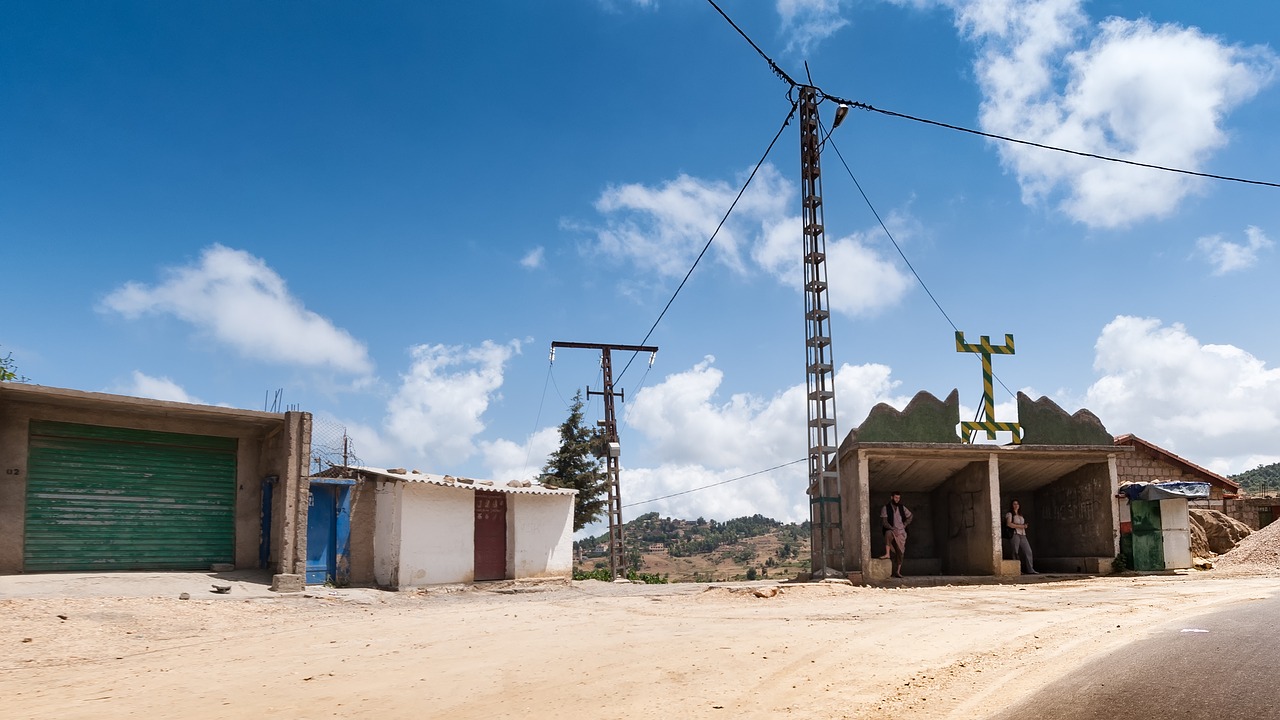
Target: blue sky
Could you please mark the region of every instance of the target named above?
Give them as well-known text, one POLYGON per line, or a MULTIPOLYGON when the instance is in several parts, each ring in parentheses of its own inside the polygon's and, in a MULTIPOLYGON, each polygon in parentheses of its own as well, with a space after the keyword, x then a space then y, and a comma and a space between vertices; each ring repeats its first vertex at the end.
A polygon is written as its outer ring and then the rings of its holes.
MULTIPOLYGON (((345 426, 365 463, 504 480, 533 476, 547 459, 575 388, 599 389, 598 354, 564 349, 548 362, 551 341, 640 344, 788 113, 787 87, 709 4, 696 0, 570 0, 552 3, 217 3, 0 3, 0 247, 7 289, 0 344, 34 383, 262 410, 273 395, 316 415, 318 438, 345 426)), ((837 148, 930 292, 966 337, 1015 335, 1018 354, 994 360, 1006 387, 1095 412, 1113 434, 1133 433, 1225 474, 1280 460, 1280 337, 1274 330, 1280 189, 1144 170, 1003 143, 856 109, 833 135, 823 159, 839 428, 845 434, 879 401, 902 407, 917 391, 959 392, 966 414, 981 403, 978 359, 955 353, 952 327, 900 258, 832 149, 837 148)), ((723 0, 722 7, 785 71, 834 95, 915 116, 1082 151, 1240 178, 1279 182, 1277 7, 1267 3, 898 0, 880 2, 723 0)), ((661 347, 651 370, 641 357, 621 376, 624 513, 726 518, 756 512, 793 521, 806 517, 804 463, 735 480, 804 457, 806 448, 797 140, 793 122, 648 342, 661 347), (717 483, 712 489, 632 504, 717 483)), ((1012 398, 999 388, 997 418, 1014 419, 1012 398)))

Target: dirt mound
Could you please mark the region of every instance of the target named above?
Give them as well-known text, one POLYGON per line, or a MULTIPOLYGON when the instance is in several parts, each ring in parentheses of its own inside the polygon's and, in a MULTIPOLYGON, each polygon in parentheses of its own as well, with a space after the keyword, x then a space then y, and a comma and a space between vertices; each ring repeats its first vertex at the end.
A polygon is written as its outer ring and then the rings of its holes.
POLYGON ((1192 554, 1198 557, 1210 557, 1205 552, 1221 555, 1233 549, 1252 532, 1248 526, 1216 510, 1190 508, 1192 554))
POLYGON ((1250 535, 1239 543, 1234 549, 1214 561, 1217 568, 1256 571, 1280 571, 1280 523, 1273 523, 1250 535))

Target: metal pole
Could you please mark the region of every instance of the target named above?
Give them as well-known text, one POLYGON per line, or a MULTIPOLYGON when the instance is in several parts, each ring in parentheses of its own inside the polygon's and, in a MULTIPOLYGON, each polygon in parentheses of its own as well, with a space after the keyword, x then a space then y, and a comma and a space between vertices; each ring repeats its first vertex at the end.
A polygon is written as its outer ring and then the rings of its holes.
POLYGON ((832 356, 820 159, 820 131, 817 89, 802 85, 799 89, 799 116, 801 156, 802 222, 804 242, 804 294, 805 300, 807 403, 808 409, 810 522, 813 541, 811 578, 844 577, 845 564, 840 495, 838 440, 835 408, 834 361, 832 356))

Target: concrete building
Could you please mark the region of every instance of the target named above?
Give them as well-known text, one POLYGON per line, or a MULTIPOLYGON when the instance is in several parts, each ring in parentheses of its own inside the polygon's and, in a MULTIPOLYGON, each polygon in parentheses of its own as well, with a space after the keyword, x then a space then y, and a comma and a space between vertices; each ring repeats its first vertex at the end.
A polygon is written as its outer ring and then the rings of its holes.
POLYGON ((1209 500, 1220 500, 1226 497, 1235 497, 1241 488, 1235 481, 1213 472, 1143 439, 1131 434, 1125 434, 1115 437, 1115 445, 1133 447, 1135 452, 1119 456, 1117 469, 1120 482, 1147 483, 1176 481, 1209 483, 1209 500))
POLYGON ((349 573, 352 582, 360 583, 368 578, 381 587, 402 588, 491 580, 538 578, 572 578, 572 539, 575 490, 544 487, 521 481, 507 484, 406 470, 363 467, 334 470, 352 479, 349 573))
POLYGON ((0 573, 103 570, 246 568, 267 567, 275 569, 278 589, 300 589, 306 546, 306 474, 310 449, 310 414, 298 412, 266 413, 12 383, 0 383, 0 568, 0 573))
POLYGON ((1038 570, 1066 572, 1108 572, 1118 551, 1118 519, 1115 500, 1118 484, 1118 460, 1134 451, 1132 447, 1117 446, 1096 417, 1085 409, 1070 416, 1046 397, 1035 402, 1018 393, 1021 445, 965 444, 956 432, 960 422, 958 393, 953 391, 944 402, 923 391, 901 412, 884 403, 873 408, 862 425, 848 434, 839 451, 844 570, 857 581, 878 582, 890 576, 890 561, 877 559, 885 550, 878 514, 894 490, 916 516, 910 528, 904 565, 905 574, 984 575, 1015 575, 1021 572, 1016 561, 1006 560, 1000 528, 1011 500, 1018 499, 1029 522, 1028 534, 1038 570))

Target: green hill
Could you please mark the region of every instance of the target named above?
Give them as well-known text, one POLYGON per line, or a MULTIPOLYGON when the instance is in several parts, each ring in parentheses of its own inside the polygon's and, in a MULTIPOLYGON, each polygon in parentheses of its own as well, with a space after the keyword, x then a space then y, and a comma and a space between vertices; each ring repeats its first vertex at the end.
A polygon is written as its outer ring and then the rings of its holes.
MULTIPOLYGON (((655 512, 646 514, 624 524, 624 565, 638 573, 659 576, 673 582, 738 580, 775 577, 793 577, 809 568, 809 523, 784 523, 758 514, 722 521, 702 518, 687 520, 661 517, 655 512)), ((578 569, 587 573, 608 566, 608 533, 586 538, 573 543, 578 569)))
POLYGON ((1231 479, 1239 483, 1242 489, 1251 494, 1280 491, 1280 463, 1275 463, 1268 465, 1261 465, 1257 468, 1232 476, 1231 479))

